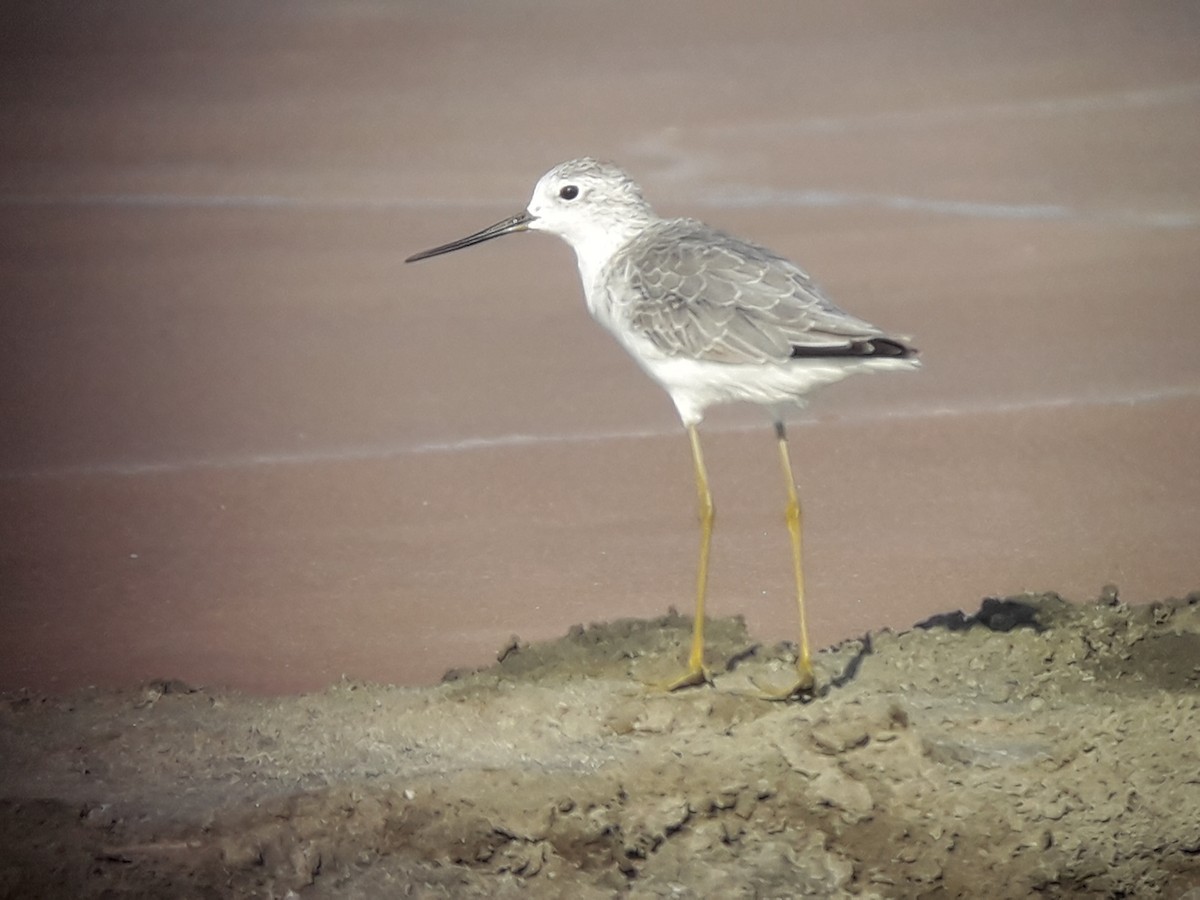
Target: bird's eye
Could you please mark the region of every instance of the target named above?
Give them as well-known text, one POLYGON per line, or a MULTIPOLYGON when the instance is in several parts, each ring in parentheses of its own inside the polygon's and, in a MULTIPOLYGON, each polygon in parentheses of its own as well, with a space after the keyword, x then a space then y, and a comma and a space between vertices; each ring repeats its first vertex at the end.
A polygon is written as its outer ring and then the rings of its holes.
POLYGON ((559 195, 562 199, 570 201, 576 198, 579 193, 579 188, 575 185, 566 185, 559 190, 559 195))

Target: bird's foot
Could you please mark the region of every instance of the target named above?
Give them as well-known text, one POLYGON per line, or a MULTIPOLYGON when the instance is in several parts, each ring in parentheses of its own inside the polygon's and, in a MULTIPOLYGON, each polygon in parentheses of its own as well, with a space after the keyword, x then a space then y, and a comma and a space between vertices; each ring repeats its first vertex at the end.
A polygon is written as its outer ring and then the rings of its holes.
POLYGON ((707 684, 711 685, 713 681, 711 673, 707 668, 701 665, 690 665, 688 669, 684 674, 673 680, 662 685, 662 689, 668 692, 674 692, 683 689, 707 684))
POLYGON ((762 699, 778 702, 795 701, 807 702, 813 699, 817 692, 815 675, 810 665, 797 667, 796 680, 789 686, 781 689, 773 686, 764 686, 751 677, 751 682, 759 691, 762 699))

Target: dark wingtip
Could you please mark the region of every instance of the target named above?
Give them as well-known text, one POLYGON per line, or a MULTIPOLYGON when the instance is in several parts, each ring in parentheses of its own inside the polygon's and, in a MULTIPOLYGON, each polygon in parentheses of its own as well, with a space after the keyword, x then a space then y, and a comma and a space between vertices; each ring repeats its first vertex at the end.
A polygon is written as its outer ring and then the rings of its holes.
POLYGON ((894 338, 880 337, 866 340, 856 341, 847 346, 837 347, 793 346, 792 351, 792 358, 857 357, 868 357, 906 359, 916 357, 920 351, 894 338))
POLYGON ((876 338, 865 342, 863 346, 868 349, 863 355, 879 357, 902 358, 909 358, 917 356, 919 352, 916 348, 907 345, 900 341, 890 338, 876 338))

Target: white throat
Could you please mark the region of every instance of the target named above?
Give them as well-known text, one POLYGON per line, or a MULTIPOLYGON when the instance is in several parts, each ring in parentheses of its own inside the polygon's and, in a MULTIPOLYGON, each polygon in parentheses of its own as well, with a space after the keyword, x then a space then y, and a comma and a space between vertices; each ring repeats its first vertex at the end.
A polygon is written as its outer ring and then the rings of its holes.
POLYGON ((594 230, 574 241, 568 239, 576 254, 578 267, 585 292, 590 296, 598 281, 601 271, 618 251, 635 236, 622 229, 594 230))

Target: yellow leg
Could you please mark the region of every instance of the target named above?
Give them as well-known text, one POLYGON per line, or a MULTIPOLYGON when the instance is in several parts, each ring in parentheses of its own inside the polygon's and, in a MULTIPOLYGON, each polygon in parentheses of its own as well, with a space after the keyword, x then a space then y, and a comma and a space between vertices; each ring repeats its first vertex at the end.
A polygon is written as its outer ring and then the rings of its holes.
POLYGON ((704 666, 704 622, 710 547, 715 517, 715 510, 709 486, 698 434, 696 427, 692 424, 688 429, 692 452, 698 498, 701 533, 696 589, 696 599, 693 637, 687 671, 679 678, 667 685, 668 691, 706 683, 712 679, 704 666))
POLYGON ((786 695, 792 696, 811 692, 815 685, 815 677, 811 659, 806 618, 804 581, 802 559, 802 514, 792 470, 785 428, 781 421, 776 421, 775 426, 788 500, 786 511, 786 520, 791 542, 799 621, 799 653, 797 661, 798 682, 786 695))

